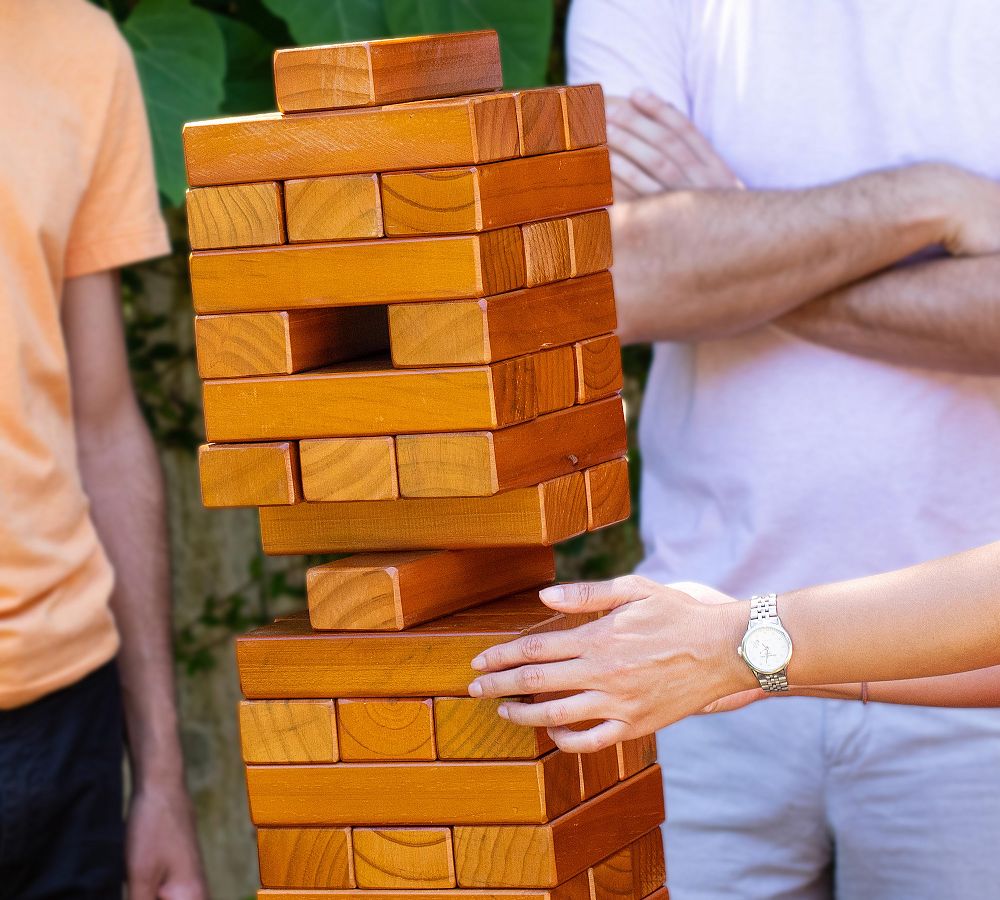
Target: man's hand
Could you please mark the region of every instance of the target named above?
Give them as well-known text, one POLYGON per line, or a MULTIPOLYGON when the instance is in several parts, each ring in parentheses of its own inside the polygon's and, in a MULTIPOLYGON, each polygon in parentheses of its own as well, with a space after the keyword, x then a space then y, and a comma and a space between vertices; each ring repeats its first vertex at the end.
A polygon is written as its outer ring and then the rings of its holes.
POLYGON ((938 202, 944 202, 947 218, 946 233, 943 243, 948 252, 955 256, 986 256, 1000 253, 1000 183, 952 165, 930 164, 921 167, 928 182, 928 190, 940 193, 938 202))
POLYGON ((567 691, 573 695, 531 704, 509 701, 500 706, 500 715, 517 724, 547 728, 559 748, 572 752, 592 752, 624 740, 647 734, 703 709, 726 696, 756 687, 756 680, 734 652, 749 620, 746 604, 733 602, 717 604, 702 603, 687 593, 634 575, 607 582, 564 585, 546 589, 539 594, 546 604, 557 611, 571 613, 609 611, 604 617, 572 630, 531 635, 491 648, 472 661, 473 668, 486 673, 470 684, 470 696, 495 698, 567 691), (566 726, 591 720, 603 720, 586 731, 575 731, 566 726))

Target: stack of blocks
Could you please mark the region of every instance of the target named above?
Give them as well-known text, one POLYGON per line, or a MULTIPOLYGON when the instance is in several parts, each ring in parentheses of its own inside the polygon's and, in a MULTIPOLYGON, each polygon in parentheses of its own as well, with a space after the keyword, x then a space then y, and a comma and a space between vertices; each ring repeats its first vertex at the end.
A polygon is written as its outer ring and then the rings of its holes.
POLYGON ((597 85, 504 92, 495 31, 283 50, 274 57, 278 113, 191 123, 184 130, 198 363, 203 382, 207 443, 199 453, 205 506, 259 506, 263 547, 269 554, 358 553, 308 570, 308 614, 282 618, 239 639, 240 720, 251 815, 258 831, 262 899, 582 900, 664 898, 661 778, 651 737, 585 756, 558 751, 544 730, 512 725, 496 715, 497 702, 467 697, 472 658, 488 647, 519 636, 571 627, 585 619, 548 611, 537 592, 556 577, 552 544, 629 516, 622 378, 610 268, 611 180, 601 91, 597 85))

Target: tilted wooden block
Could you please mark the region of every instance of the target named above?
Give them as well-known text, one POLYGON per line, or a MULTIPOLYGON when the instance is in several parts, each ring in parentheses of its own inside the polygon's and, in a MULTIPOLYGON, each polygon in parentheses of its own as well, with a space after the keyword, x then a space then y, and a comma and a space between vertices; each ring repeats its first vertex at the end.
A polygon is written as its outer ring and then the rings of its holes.
POLYGON ((599 751, 578 755, 581 798, 587 800, 601 793, 618 783, 619 777, 617 747, 612 746, 599 751))
POLYGON ((592 867, 589 872, 593 898, 633 900, 642 900, 662 887, 665 879, 665 866, 662 834, 658 828, 651 831, 628 846, 592 867))
POLYGON ((663 795, 659 766, 654 766, 641 774, 608 790, 548 824, 539 826, 490 826, 456 827, 454 831, 458 883, 464 887, 552 887, 584 871, 655 828, 664 818, 663 795))
POLYGON ((483 890, 447 889, 402 890, 398 889, 340 890, 260 890, 257 895, 258 900, 592 900, 587 874, 585 872, 552 889, 483 890))
MULTIPOLYGON (((612 397, 597 402, 564 409, 503 430, 402 436, 396 439, 401 494, 407 497, 483 496, 537 483, 585 469, 620 457, 627 449, 624 409, 620 398, 612 397)), ((595 482, 596 490, 595 512, 599 514, 607 508, 608 501, 619 497, 612 490, 602 493, 608 478, 598 477, 595 482)), ((626 476, 625 496, 628 491, 626 476)))
POLYGON ((282 244, 285 234, 280 185, 274 181, 187 190, 186 203, 189 239, 192 249, 230 248, 282 244))
POLYGON ((369 889, 392 888, 437 889, 454 887, 456 883, 451 829, 447 828, 387 828, 380 829, 354 828, 353 838, 356 879, 359 887, 369 889))
POLYGON ((516 725, 497 716, 497 709, 502 701, 474 699, 467 697, 436 697, 434 701, 435 732, 439 759, 536 759, 555 747, 544 728, 532 728, 516 725))
POLYGON ((551 413, 572 406, 576 397, 575 357, 573 347, 563 346, 539 352, 533 356, 537 398, 537 413, 541 415, 551 413), (570 377, 569 372, 574 370, 574 377, 570 377))
POLYGON ((568 217, 568 223, 572 277, 578 277, 610 269, 613 262, 610 220, 609 213, 603 209, 568 217))
POLYGON ((339 503, 304 503, 283 507, 260 507, 261 543, 266 554, 342 553, 355 551, 410 550, 423 548, 464 549, 483 547, 550 546, 586 530, 586 499, 582 473, 575 473, 531 487, 521 488, 488 497, 458 498, 406 498, 390 501, 347 501, 339 503))
POLYGON ((638 773, 656 762, 657 755, 655 739, 655 735, 651 734, 638 738, 622 742, 617 745, 619 772, 619 779, 624 780, 638 773))
POLYGON ((487 363, 574 342, 613 331, 617 326, 611 275, 605 272, 581 278, 566 280, 479 299, 392 305, 388 313, 393 363, 400 367, 474 364, 487 363))
POLYGON ((252 821, 257 825, 426 825, 492 823, 545 823, 561 815, 579 802, 577 765, 575 757, 557 750, 536 761, 400 763, 363 763, 320 765, 247 766, 247 787, 252 821))
POLYGON ((538 154, 549 154, 567 149, 561 94, 558 88, 548 87, 515 92, 514 96, 517 107, 517 114, 519 130, 519 151, 522 156, 530 156, 538 154))
POLYGON ((385 307, 345 307, 340 308, 205 315, 195 317, 195 331, 199 374, 203 379, 240 377, 274 374, 290 374, 362 357, 388 349, 388 327, 385 307))
POLYGON ((555 561, 550 547, 504 549, 420 551, 355 555, 308 569, 306 582, 312 628, 361 631, 400 630, 518 591, 551 583, 555 576, 555 561))
POLYGON ((261 882, 264 887, 293 888, 354 888, 355 882, 350 828, 259 828, 257 834, 261 882))
POLYGON ((432 699, 398 699, 342 699, 337 702, 337 716, 340 739, 341 759, 345 761, 429 761, 435 759, 435 753, 432 699))
POLYGON ((275 113, 191 122, 183 127, 183 143, 189 185, 198 186, 436 167, 469 165, 516 157, 519 137, 514 99, 508 92, 443 100, 302 116, 285 116, 275 113))
POLYGON ((494 30, 409 37, 278 50, 274 56, 274 81, 278 108, 285 113, 359 107, 378 106, 497 90, 503 83, 497 34, 494 30))
POLYGON ((613 202, 609 155, 606 146, 468 167, 382 174, 381 179, 382 204, 386 234, 409 235, 474 232, 506 227, 606 206, 613 202))
POLYGON ((395 444, 392 437, 359 437, 304 440, 299 444, 303 492, 305 499, 312 501, 381 500, 393 499, 399 496, 395 444))
POLYGON ((527 356, 479 367, 407 370, 393 370, 386 359, 341 364, 303 374, 206 381, 203 386, 206 433, 210 441, 234 441, 363 436, 505 427, 534 417, 537 409, 534 357, 527 356))
POLYGON ((627 520, 631 512, 628 461, 623 458, 607 462, 589 469, 584 473, 587 494, 588 516, 588 531, 592 531, 627 520))
POLYGON ((297 446, 287 442, 243 444, 210 443, 200 446, 198 455, 202 502, 204 506, 211 508, 242 507, 295 504, 302 500, 297 446))
POLYGON ((566 146, 570 149, 574 149, 602 144, 607 140, 606 131, 605 106, 602 88, 599 84, 589 84, 561 87, 560 91, 563 103, 563 111, 566 146))
POLYGON ((333 700, 285 700, 241 701, 239 709, 240 730, 243 758, 246 763, 282 763, 337 762, 339 758, 334 705, 333 700))
POLYGON ((623 381, 620 344, 616 336, 609 335, 587 339, 575 344, 577 368, 577 402, 586 403, 616 393, 622 389, 623 381))
POLYGON ((512 596, 396 633, 319 632, 312 629, 307 618, 290 618, 256 629, 236 639, 239 678, 244 695, 249 698, 344 698, 462 696, 477 673, 469 665, 474 657, 491 646, 531 633, 573 627, 593 617, 566 616, 552 612, 540 602, 536 591, 512 596))
POLYGON ((412 301, 474 297, 512 290, 525 285, 524 261, 520 229, 513 228, 467 235, 298 244, 259 249, 196 251, 189 260, 194 307, 199 314, 209 313, 342 306, 374 305, 412 301))
POLYGON ((307 179, 295 179, 284 182, 285 215, 289 242, 298 242, 374 238, 383 236, 383 227, 378 177, 374 175, 342 175, 307 179))
POLYGON ((522 226, 522 231, 525 261, 525 284, 529 287, 570 278, 572 273, 572 265, 568 221, 564 218, 529 223, 522 226))

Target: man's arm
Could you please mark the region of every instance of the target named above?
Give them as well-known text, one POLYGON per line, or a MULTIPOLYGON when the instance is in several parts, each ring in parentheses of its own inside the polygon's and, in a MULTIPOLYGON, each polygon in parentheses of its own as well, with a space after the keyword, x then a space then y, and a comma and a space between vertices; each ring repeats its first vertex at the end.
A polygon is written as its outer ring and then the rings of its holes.
POLYGON ((122 640, 117 662, 121 676, 133 788, 129 814, 127 855, 129 896, 134 900, 151 900, 164 895, 181 900, 200 900, 207 896, 194 832, 193 817, 184 782, 183 763, 178 736, 172 660, 169 573, 163 483, 153 443, 134 397, 126 360, 118 278, 110 271, 68 279, 63 290, 62 320, 70 366, 80 471, 91 505, 94 522, 116 572, 116 585, 110 602, 122 640))

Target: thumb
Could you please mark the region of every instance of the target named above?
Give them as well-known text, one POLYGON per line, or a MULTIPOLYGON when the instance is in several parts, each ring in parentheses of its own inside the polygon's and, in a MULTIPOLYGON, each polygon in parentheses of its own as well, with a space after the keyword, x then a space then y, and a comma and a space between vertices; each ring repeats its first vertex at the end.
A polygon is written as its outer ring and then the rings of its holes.
POLYGON ((615 609, 627 603, 647 598, 661 585, 639 576, 630 575, 603 582, 586 582, 562 584, 546 588, 538 593, 543 602, 551 608, 560 612, 581 613, 607 611, 615 609))

